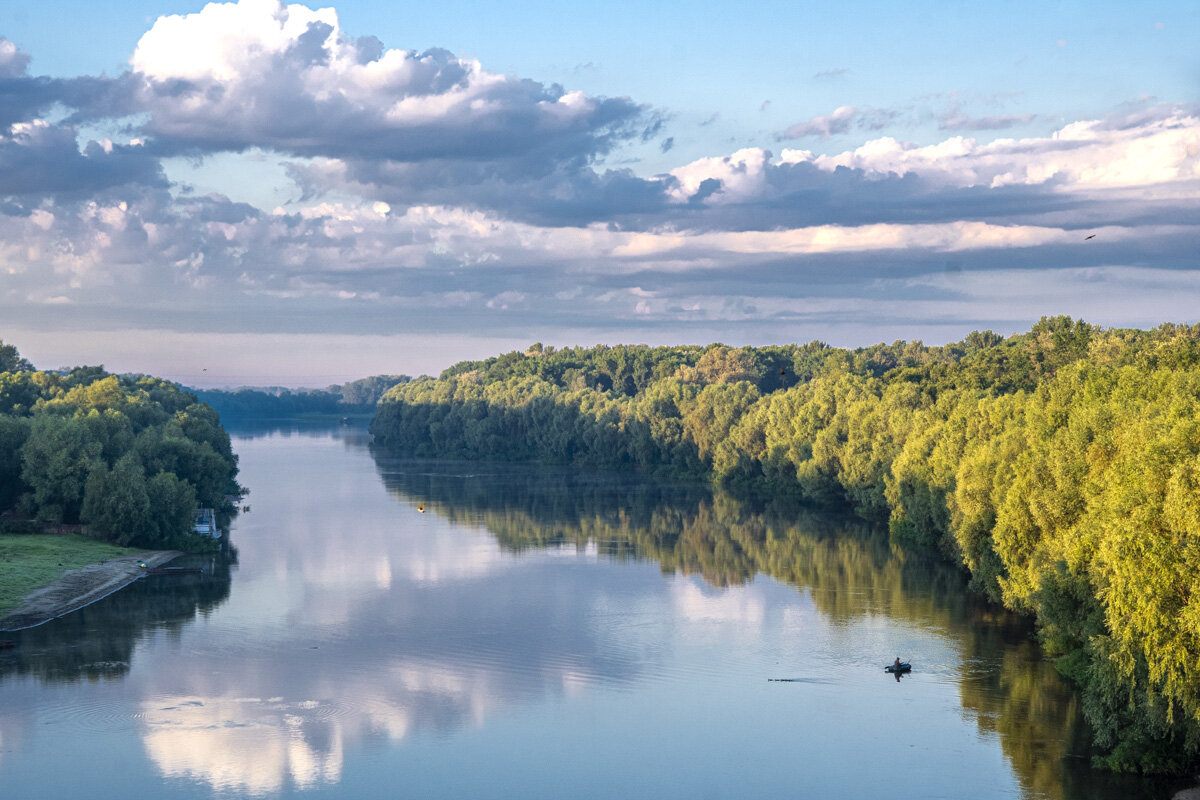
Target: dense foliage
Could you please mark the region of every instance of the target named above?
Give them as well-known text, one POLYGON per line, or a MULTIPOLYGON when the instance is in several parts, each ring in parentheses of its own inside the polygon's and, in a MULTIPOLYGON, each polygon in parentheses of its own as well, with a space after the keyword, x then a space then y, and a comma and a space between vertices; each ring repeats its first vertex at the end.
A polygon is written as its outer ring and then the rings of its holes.
POLYGON ((338 385, 332 385, 324 389, 292 389, 281 387, 253 388, 245 387, 234 390, 193 390, 199 401, 213 407, 224 418, 269 418, 280 419, 306 415, 339 415, 370 412, 385 393, 395 385, 410 380, 408 375, 377 375, 338 385))
POLYGON ((1174 772, 1196 764, 1200 752, 1200 327, 1165 325, 1153 331, 1107 330, 1059 316, 1006 339, 986 331, 941 348, 903 342, 845 351, 818 343, 764 348, 623 346, 557 350, 536 345, 526 351, 454 366, 437 379, 423 378, 395 387, 382 400, 371 430, 380 444, 420 455, 542 460, 705 476, 744 491, 826 504, 848 504, 866 519, 887 521, 896 539, 935 547, 970 570, 973 585, 993 599, 1036 618, 1045 650, 1083 690, 1083 703, 1109 768, 1174 772))
POLYGON ((108 375, 101 367, 80 367, 68 372, 37 372, 10 347, 0 344, 6 370, 0 373, 0 510, 11 518, 31 518, 40 523, 84 523, 93 534, 121 545, 197 549, 207 542, 192 533, 193 513, 197 507, 225 508, 241 491, 235 480, 238 462, 216 412, 174 384, 153 377, 108 375))

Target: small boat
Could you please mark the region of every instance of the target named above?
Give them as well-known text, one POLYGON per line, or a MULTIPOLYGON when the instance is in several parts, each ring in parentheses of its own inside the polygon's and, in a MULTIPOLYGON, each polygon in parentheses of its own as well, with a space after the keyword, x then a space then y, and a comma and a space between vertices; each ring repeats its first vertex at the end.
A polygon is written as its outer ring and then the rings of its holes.
POLYGON ((888 665, 884 667, 884 671, 890 673, 896 673, 896 674, 909 672, 912 668, 911 663, 907 662, 901 662, 898 666, 894 664, 888 665))

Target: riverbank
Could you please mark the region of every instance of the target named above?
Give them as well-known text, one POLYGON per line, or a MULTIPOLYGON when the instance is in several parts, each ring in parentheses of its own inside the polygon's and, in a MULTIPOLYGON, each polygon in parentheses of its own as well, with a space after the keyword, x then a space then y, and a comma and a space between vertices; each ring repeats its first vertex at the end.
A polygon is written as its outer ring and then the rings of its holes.
POLYGON ((143 562, 149 567, 160 566, 181 555, 180 551, 142 551, 110 546, 92 547, 103 544, 88 540, 78 541, 73 537, 21 537, 1 537, 0 548, 4 563, 4 575, 0 582, 9 598, 0 614, 0 631, 10 631, 36 626, 84 607, 130 584, 144 574, 143 562), (58 552, 49 563, 44 555, 35 553, 47 544, 33 539, 57 539, 58 552), (12 595, 19 598, 14 605, 12 595))

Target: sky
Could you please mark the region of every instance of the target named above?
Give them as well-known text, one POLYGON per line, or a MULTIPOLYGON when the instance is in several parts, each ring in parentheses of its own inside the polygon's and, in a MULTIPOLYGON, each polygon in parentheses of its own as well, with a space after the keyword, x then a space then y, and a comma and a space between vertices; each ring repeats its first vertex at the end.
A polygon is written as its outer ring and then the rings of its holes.
POLYGON ((1181 2, 760 2, 577 3, 343 0, 331 8, 262 0, 207 4, 185 0, 5 0, 0 12, 0 337, 42 369, 84 363, 159 375, 194 386, 276 385, 321 386, 378 373, 435 374, 456 361, 545 345, 825 342, 850 347, 900 339, 946 344, 978 328, 1017 333, 1044 315, 1066 314, 1108 327, 1200 322, 1200 8, 1181 2))

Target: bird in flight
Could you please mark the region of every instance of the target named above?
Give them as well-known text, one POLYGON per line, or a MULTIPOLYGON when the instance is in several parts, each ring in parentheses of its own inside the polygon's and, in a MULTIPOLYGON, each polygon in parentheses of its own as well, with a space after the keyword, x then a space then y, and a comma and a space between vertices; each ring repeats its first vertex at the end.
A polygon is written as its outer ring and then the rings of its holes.
POLYGON ((1085 241, 1088 240, 1095 238, 1096 234, 1091 234, 1085 237, 1085 241))

